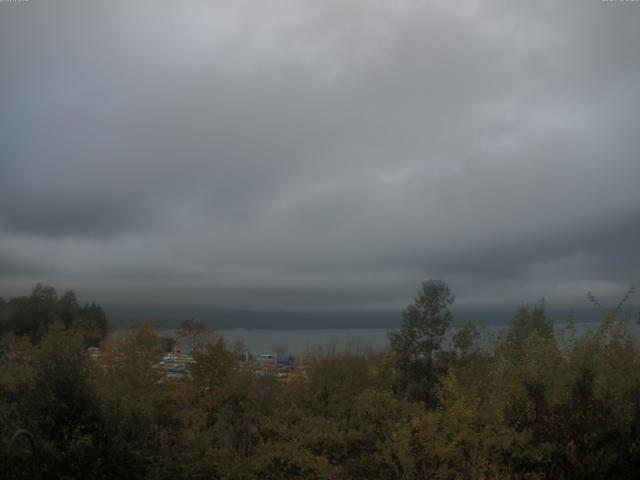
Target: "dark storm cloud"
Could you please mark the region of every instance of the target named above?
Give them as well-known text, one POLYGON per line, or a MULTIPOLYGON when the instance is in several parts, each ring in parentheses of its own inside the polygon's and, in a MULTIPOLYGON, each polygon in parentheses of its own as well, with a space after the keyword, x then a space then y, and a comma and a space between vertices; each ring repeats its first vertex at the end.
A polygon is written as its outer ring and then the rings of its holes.
POLYGON ((573 303, 589 288, 612 294, 637 281, 639 225, 640 70, 635 47, 640 39, 640 7, 609 2, 469 1, 455 3, 343 1, 314 2, 241 0, 233 2, 36 2, 0 5, 0 232, 1 286, 9 290, 28 281, 52 280, 104 299, 210 303, 234 307, 305 308, 394 308, 410 300, 420 280, 433 275, 448 279, 466 304, 512 303, 533 294, 573 303))

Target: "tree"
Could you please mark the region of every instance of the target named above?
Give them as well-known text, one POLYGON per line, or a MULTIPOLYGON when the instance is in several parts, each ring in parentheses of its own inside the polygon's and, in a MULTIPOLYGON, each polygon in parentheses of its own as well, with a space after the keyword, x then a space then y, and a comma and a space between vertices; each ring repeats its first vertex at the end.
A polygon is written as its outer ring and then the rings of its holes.
POLYGON ((95 478, 92 473, 99 454, 99 448, 94 433, 99 432, 102 428, 97 398, 89 381, 89 374, 91 366, 86 357, 82 332, 68 329, 60 322, 55 322, 50 327, 38 346, 33 358, 33 387, 23 392, 19 405, 24 426, 32 433, 38 446, 38 461, 42 470, 48 472, 50 478, 95 478))
POLYGON ((82 329, 85 333, 85 345, 90 346, 97 346, 102 339, 106 338, 108 331, 108 325, 106 315, 101 307, 92 302, 79 309, 78 313, 78 317, 76 321, 78 327, 82 329))
POLYGON ((205 324, 194 319, 186 319, 181 322, 176 330, 176 335, 181 346, 185 347, 188 351, 192 351, 205 344, 213 332, 211 328, 205 324))
POLYGON ((400 387, 410 398, 423 401, 428 404, 435 401, 435 387, 437 380, 438 355, 441 350, 444 338, 453 318, 449 306, 454 303, 455 297, 443 280, 430 280, 422 283, 421 290, 413 303, 404 310, 402 315, 403 323, 400 332, 391 332, 389 336, 391 347, 397 354, 397 367, 399 374, 400 387))
POLYGON ((19 335, 28 335, 32 341, 39 341, 53 322, 60 320, 59 311, 59 296, 54 288, 37 284, 30 296, 14 298, 9 303, 10 312, 7 321, 7 330, 19 335))
POLYGON ((233 353, 227 349, 226 343, 221 336, 215 341, 209 342, 196 348, 193 353, 195 363, 191 367, 195 381, 200 384, 211 387, 220 387, 230 374, 235 365, 235 357, 233 353))
POLYGON ((553 322, 546 316, 545 309, 545 303, 543 299, 530 310, 529 305, 524 305, 517 311, 508 328, 505 335, 504 342, 507 347, 518 349, 522 347, 530 337, 534 334, 546 339, 554 339, 554 333, 553 322))
POLYGON ((457 356, 459 360, 463 361, 471 357, 478 352, 478 343, 481 336, 481 332, 475 324, 471 322, 465 322, 465 323, 457 327, 453 336, 452 341, 454 352, 457 356))

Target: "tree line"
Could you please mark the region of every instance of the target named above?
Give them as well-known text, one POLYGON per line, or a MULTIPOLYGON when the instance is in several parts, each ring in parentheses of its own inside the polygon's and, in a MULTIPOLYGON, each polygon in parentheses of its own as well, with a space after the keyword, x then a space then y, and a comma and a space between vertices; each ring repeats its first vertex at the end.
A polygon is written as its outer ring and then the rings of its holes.
POLYGON ((197 322, 186 324, 185 335, 192 334, 195 362, 189 378, 164 382, 157 362, 171 344, 148 324, 106 340, 100 315, 87 315, 100 307, 83 307, 45 287, 37 286, 31 298, 1 303, 3 334, 0 353, 0 469, 9 478, 92 479, 328 479, 605 479, 640 478, 640 348, 622 304, 604 314, 601 325, 578 336, 572 323, 557 333, 542 304, 521 307, 501 334, 489 342, 474 324, 455 325, 450 308, 455 298, 443 281, 424 282, 415 301, 404 310, 401 330, 390 333, 390 347, 380 353, 316 355, 306 358, 305 373, 285 381, 274 375, 256 375, 251 369, 241 368, 222 337, 208 335, 204 341, 193 340, 199 334, 197 322), (85 349, 98 340, 103 355, 93 359, 85 349))

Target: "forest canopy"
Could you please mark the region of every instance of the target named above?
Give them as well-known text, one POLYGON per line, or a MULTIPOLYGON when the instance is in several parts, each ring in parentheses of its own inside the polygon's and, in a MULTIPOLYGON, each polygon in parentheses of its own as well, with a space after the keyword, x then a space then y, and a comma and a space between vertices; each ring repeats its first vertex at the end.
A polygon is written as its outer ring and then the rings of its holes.
POLYGON ((65 328, 82 331, 86 346, 97 346, 99 342, 105 338, 108 330, 106 315, 102 308, 94 303, 80 305, 74 291, 70 289, 60 296, 54 287, 37 284, 29 296, 16 297, 6 301, 0 298, 0 335, 11 333, 20 336, 25 336, 35 343, 39 342, 53 324, 59 321, 65 328))
POLYGON ((50 287, 37 286, 31 296, 0 302, 3 333, 0 352, 0 468, 12 478, 93 479, 400 479, 520 479, 637 478, 640 474, 640 347, 623 304, 603 314, 600 325, 579 335, 571 321, 559 330, 547 316, 544 303, 518 308, 511 323, 494 339, 471 323, 456 323, 449 309, 456 298, 444 282, 434 280, 423 283, 414 302, 404 310, 401 330, 390 334, 390 347, 380 352, 308 354, 286 378, 274 370, 256 368, 233 353, 223 338, 192 319, 183 321, 181 334, 193 346, 193 362, 186 376, 168 379, 159 364, 175 346, 148 324, 107 337, 104 312, 93 304, 81 307, 71 291, 60 296, 50 287))

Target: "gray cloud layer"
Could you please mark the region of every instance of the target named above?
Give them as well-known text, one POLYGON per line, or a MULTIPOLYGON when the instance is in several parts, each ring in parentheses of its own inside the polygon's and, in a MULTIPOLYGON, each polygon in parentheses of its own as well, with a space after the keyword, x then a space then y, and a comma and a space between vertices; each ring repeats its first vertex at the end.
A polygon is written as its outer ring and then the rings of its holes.
POLYGON ((615 296, 638 279, 640 227, 639 151, 640 99, 640 6, 627 3, 568 1, 476 1, 442 2, 346 0, 303 2, 296 0, 48 2, 0 5, 0 287, 5 294, 19 293, 36 281, 49 281, 104 300, 213 304, 230 307, 300 309, 353 308, 397 308, 411 299, 419 281, 432 275, 449 279, 464 306, 510 304, 543 296, 564 306, 581 302, 588 289, 615 296))

